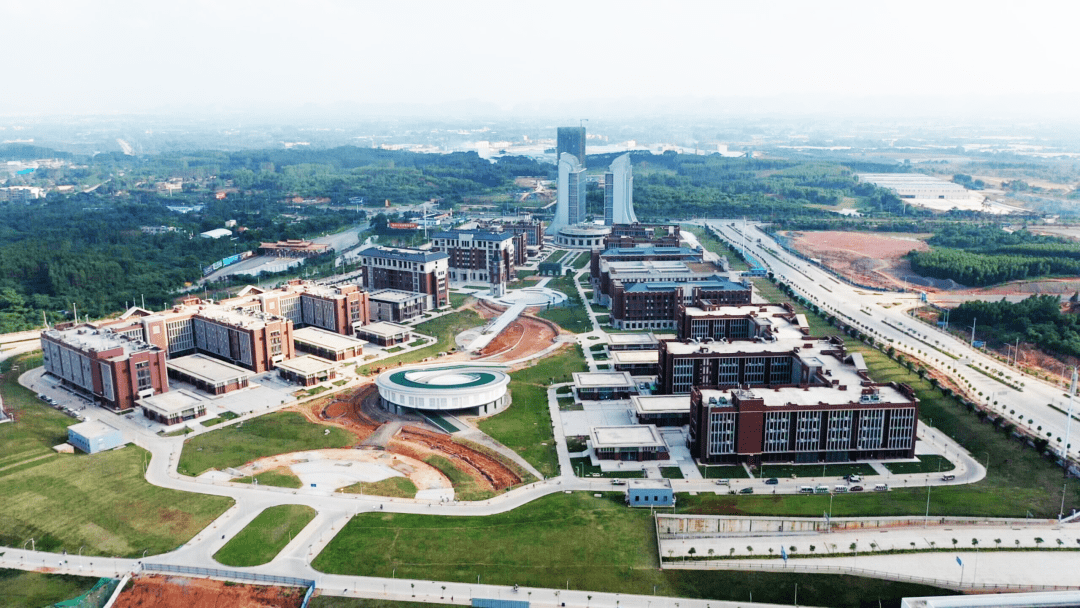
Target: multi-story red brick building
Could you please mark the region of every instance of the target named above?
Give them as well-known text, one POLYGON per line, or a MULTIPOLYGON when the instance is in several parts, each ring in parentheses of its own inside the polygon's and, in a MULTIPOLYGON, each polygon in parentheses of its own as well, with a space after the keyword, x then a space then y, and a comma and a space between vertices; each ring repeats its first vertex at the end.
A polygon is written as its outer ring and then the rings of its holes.
POLYGON ((451 281, 465 284, 478 282, 490 284, 498 294, 505 290, 506 283, 514 278, 517 258, 515 240, 521 241, 509 232, 495 233, 481 231, 452 230, 435 233, 432 237, 432 250, 448 254, 448 270, 451 281))
POLYGON ((359 256, 364 270, 363 277, 364 285, 368 290, 391 289, 425 294, 425 311, 450 306, 449 296, 448 255, 444 252, 371 246, 360 251, 359 256))
POLYGON ((631 247, 643 245, 651 245, 659 247, 679 247, 681 238, 680 225, 669 225, 633 223, 631 224, 611 224, 611 232, 604 238, 604 249, 616 247, 631 247))
POLYGON ((162 348, 139 339, 88 324, 76 325, 67 324, 42 332, 41 339, 45 371, 61 379, 67 386, 94 399, 106 408, 119 411, 133 408, 137 399, 169 391, 166 364, 166 353, 162 348))

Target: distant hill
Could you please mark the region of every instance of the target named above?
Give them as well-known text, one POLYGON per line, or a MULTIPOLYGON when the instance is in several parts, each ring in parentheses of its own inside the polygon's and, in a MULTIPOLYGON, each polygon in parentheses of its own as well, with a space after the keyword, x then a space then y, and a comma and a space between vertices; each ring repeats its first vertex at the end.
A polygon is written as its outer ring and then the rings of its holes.
POLYGON ((0 160, 31 160, 45 158, 53 158, 70 159, 72 154, 55 150, 49 148, 20 143, 11 143, 9 144, 0 144, 0 160))

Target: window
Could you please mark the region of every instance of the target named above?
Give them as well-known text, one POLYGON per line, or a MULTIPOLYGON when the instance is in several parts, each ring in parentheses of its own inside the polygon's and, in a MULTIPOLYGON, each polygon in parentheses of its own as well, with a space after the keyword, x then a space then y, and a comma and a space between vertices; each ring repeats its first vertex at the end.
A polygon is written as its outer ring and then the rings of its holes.
POLYGON ((912 407, 903 409, 894 409, 890 410, 889 422, 888 443, 887 447, 892 450, 907 449, 912 448, 915 422, 915 411, 912 407))
POLYGON ((796 418, 796 451, 817 451, 819 443, 821 420, 821 412, 809 411, 811 412, 798 412, 796 418))
POLYGON ((746 359, 744 371, 744 382, 747 384, 765 384, 765 357, 750 357, 746 359))
POLYGON ((859 426, 857 445, 857 450, 871 450, 880 448, 882 444, 882 436, 885 410, 865 410, 861 412, 859 426))
POLYGON ((135 368, 136 370, 137 388, 140 391, 152 388, 151 372, 149 361, 136 362, 135 368))
POLYGON ((708 454, 731 454, 735 452, 735 413, 711 412, 709 421, 708 454))
POLYGON ((829 413, 826 448, 829 451, 847 450, 850 443, 851 428, 853 415, 851 410, 838 410, 829 413))
POLYGON ((682 394, 689 393, 693 379, 693 371, 694 363, 692 359, 674 359, 672 369, 672 392, 676 394, 682 394))
POLYGON ((770 412, 766 413, 765 426, 765 444, 763 450, 765 452, 776 452, 787 451, 789 432, 789 426, 790 418, 788 412, 770 412))

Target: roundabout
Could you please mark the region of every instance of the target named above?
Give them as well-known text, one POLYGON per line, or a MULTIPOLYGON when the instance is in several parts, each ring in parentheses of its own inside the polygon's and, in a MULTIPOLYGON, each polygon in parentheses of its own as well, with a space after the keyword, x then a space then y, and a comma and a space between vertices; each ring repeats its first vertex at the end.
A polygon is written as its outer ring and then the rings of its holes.
POLYGON ((496 368, 458 365, 389 370, 378 376, 375 383, 379 393, 381 405, 389 411, 401 414, 413 410, 435 411, 458 410, 472 410, 477 415, 490 415, 502 410, 511 402, 507 387, 510 380, 508 374, 496 368))
POLYGON ((529 307, 552 306, 564 303, 568 299, 565 293, 545 287, 528 287, 508 291, 500 296, 479 296, 483 299, 498 305, 510 307, 519 306, 529 307))

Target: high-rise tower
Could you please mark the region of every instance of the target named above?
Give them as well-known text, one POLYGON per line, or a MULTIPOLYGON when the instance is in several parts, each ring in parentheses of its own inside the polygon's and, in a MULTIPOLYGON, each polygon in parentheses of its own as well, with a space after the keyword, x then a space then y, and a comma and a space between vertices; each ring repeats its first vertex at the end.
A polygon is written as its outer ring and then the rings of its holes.
POLYGON ((585 178, 585 169, 581 166, 576 157, 570 154, 560 155, 557 191, 557 199, 554 217, 546 230, 547 234, 554 235, 561 228, 581 223, 585 220, 586 201, 585 196, 586 187, 585 178))
POLYGON ((569 154, 574 156, 583 168, 586 167, 586 129, 581 125, 580 127, 559 127, 557 130, 557 159, 561 159, 564 154, 569 154))
POLYGON ((629 154, 625 154, 615 159, 616 160, 610 165, 609 172, 605 174, 605 225, 638 223, 637 219, 633 209, 633 182, 632 167, 629 154))

